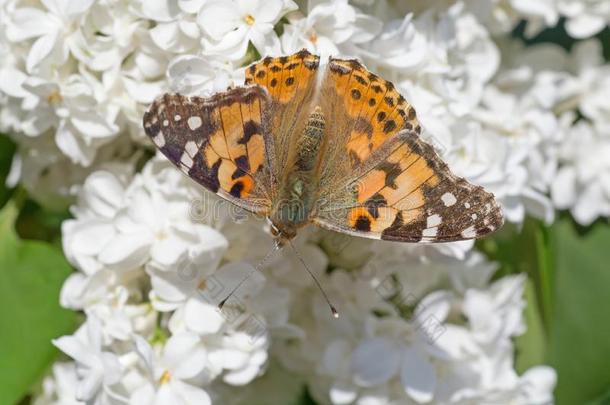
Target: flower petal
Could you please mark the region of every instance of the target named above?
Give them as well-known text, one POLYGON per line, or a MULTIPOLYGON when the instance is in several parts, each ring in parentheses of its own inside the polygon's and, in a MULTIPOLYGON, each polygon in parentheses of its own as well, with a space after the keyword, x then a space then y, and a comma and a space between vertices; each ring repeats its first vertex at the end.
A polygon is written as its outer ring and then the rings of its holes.
POLYGON ((436 374, 432 363, 420 352, 415 348, 410 347, 404 350, 401 371, 401 381, 406 392, 411 398, 420 403, 426 403, 432 401, 436 387, 436 374))
POLYGON ((224 324, 225 320, 220 311, 216 305, 212 305, 204 301, 200 297, 190 299, 186 304, 184 316, 185 322, 188 328, 202 335, 217 333, 224 324))
POLYGON ((400 353, 397 346, 389 340, 384 338, 371 338, 361 343, 352 354, 351 367, 354 377, 355 382, 359 385, 367 387, 384 384, 397 373, 400 363, 400 353))

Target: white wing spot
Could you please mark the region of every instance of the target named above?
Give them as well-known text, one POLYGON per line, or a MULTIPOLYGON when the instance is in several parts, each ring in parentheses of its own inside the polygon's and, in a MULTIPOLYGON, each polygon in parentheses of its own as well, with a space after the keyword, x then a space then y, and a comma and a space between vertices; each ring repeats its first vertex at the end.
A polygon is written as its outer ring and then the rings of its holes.
POLYGON ((449 207, 454 205, 457 201, 455 195, 449 192, 446 193, 441 196, 441 199, 446 207, 449 207))
POLYGON ((463 231, 461 232, 461 236, 468 239, 476 237, 477 233, 474 226, 470 226, 463 231))
POLYGON ((166 118, 163 122, 163 126, 166 126, 166 128, 169 124, 169 122, 166 118))
POLYGON ((181 120, 181 116, 178 114, 176 114, 174 118, 175 121, 179 121, 181 120))
POLYGON ((193 141, 188 141, 185 146, 185 150, 191 158, 192 156, 193 158, 198 151, 198 148, 195 142, 193 141))
POLYGON ((464 207, 467 209, 471 208, 471 207, 470 203, 466 202, 465 204, 464 202, 464 207))
POLYGON ((160 148, 162 148, 165 144, 165 139, 164 135, 162 131, 159 131, 152 139, 156 146, 160 148))
POLYGON ((432 228, 424 229, 422 233, 422 237, 432 238, 437 236, 438 227, 434 227, 432 228))
POLYGON ((436 214, 432 215, 427 217, 427 228, 430 228, 435 227, 441 224, 442 222, 442 218, 440 215, 436 214))
POLYGON ((202 125, 202 119, 198 116, 192 116, 188 118, 187 123, 189 127, 191 130, 195 130, 198 128, 202 125))
POLYGON ((193 159, 189 156, 188 152, 185 151, 182 155, 181 157, 181 161, 182 165, 189 169, 192 167, 193 163, 193 159))
POLYGON ((477 214, 475 213, 474 212, 471 216, 472 219, 475 220, 477 219, 477 214))

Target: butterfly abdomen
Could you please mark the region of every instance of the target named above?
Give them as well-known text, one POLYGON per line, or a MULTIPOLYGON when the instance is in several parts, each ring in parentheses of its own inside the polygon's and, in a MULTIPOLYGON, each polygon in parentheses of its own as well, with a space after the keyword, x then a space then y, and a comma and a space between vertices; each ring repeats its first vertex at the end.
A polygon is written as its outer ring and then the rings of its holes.
POLYGON ((297 228, 304 225, 309 221, 309 217, 314 201, 316 186, 316 174, 321 146, 323 141, 325 125, 324 117, 319 107, 316 107, 309 117, 302 134, 296 141, 294 147, 294 154, 279 191, 280 196, 270 218, 278 227, 292 227, 297 228))

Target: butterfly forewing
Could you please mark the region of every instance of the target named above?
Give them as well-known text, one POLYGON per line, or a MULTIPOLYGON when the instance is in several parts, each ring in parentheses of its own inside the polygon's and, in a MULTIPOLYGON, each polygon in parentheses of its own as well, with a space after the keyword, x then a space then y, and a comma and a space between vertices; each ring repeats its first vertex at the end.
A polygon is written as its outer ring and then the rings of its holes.
POLYGON ((256 213, 267 214, 270 209, 273 196, 273 143, 268 128, 269 124, 267 111, 269 104, 269 96, 264 88, 257 86, 251 86, 232 89, 208 98, 166 94, 155 101, 144 116, 143 124, 146 133, 153 141, 157 147, 168 159, 189 176, 205 187, 243 208, 256 213))
POLYGON ((276 178, 281 178, 288 163, 289 156, 292 147, 297 144, 297 138, 303 134, 309 115, 313 108, 311 104, 316 90, 317 74, 319 63, 319 57, 303 50, 293 55, 273 58, 267 57, 247 68, 245 78, 245 84, 256 84, 266 88, 270 95, 270 122, 275 143, 276 167, 276 178))

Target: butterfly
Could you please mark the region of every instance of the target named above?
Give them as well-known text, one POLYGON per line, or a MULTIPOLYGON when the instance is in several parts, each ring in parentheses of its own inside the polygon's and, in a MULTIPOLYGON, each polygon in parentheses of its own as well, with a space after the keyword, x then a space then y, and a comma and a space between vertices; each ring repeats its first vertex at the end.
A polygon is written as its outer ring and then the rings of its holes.
POLYGON ((153 102, 143 118, 145 132, 164 155, 183 172, 210 191, 248 211, 269 218, 273 234, 280 245, 294 238, 300 228, 312 223, 326 229, 368 238, 406 242, 446 242, 477 238, 498 229, 503 223, 502 210, 491 193, 454 175, 432 147, 420 138, 421 128, 414 109, 390 82, 369 71, 357 60, 330 58, 324 68, 320 69, 320 58, 305 50, 288 56, 266 57, 246 68, 245 84, 208 97, 191 97, 178 94, 165 94, 153 102))

